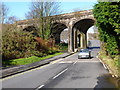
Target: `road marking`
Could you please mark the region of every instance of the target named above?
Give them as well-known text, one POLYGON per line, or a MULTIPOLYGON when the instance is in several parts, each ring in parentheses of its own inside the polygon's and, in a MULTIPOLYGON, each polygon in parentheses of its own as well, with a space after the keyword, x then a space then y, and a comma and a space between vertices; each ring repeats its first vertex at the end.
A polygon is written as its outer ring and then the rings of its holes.
POLYGON ((77 61, 72 64, 74 65, 78 62, 77 61))
POLYGON ((57 60, 56 60, 50 63, 50 64, 54 64, 63 60, 62 58, 57 60))
POLYGON ((103 63, 104 68, 107 69, 106 65, 103 63))
POLYGON ((63 73, 68 70, 68 68, 64 70, 52 78, 54 79, 61 75, 63 73))
POLYGON ((66 63, 62 61, 60 62, 58 63, 66 63))
POLYGON ((36 68, 23 72, 10 76, 2 79, 2 81, 13 78, 14 77, 27 73, 28 73, 35 70, 40 69, 41 69, 50 65, 51 64, 46 64, 48 65, 41 66, 37 68, 36 68))
POLYGON ((41 69, 50 65, 51 64, 57 63, 58 62, 64 59, 59 59, 55 61, 54 61, 49 64, 42 66, 41 66, 37 68, 36 68, 23 72, 10 76, 3 79, 2 80, 2 81, 13 78, 14 77, 27 73, 28 73, 35 70, 40 69, 41 69))
POLYGON ((107 70, 107 68, 105 64, 101 61, 102 60, 98 58, 98 55, 97 57, 102 64, 105 69, 107 70))
POLYGON ((77 61, 82 63, 83 62, 95 63, 101 62, 99 61, 79 61, 77 61))
MULTIPOLYGON (((41 69, 50 65, 51 65, 51 64, 46 64, 48 65, 41 66, 37 68, 32 69, 27 71, 16 74, 8 77, 3 78, 2 81, 10 79, 23 74, 28 73, 35 70, 40 69, 41 69)), ((58 60, 53 62, 52 64, 54 63, 58 62, 64 59, 60 59, 58 60)))
POLYGON ((38 87, 39 89, 45 86, 43 85, 42 85, 38 87))
POLYGON ((75 61, 60 61, 62 62, 58 62, 61 63, 73 63, 75 61))
POLYGON ((44 85, 40 85, 37 89, 34 90, 38 90, 43 87, 44 87, 44 85))
POLYGON ((73 65, 77 63, 77 62, 81 62, 81 63, 85 62, 96 63, 101 62, 99 61, 87 61, 89 60, 85 61, 87 60, 84 60, 80 61, 62 61, 58 63, 73 63, 73 65))

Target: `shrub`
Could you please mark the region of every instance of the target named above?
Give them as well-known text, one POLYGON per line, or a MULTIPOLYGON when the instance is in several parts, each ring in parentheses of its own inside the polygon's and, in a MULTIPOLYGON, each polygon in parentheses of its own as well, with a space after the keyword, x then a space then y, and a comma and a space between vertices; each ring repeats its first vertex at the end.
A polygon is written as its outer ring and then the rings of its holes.
POLYGON ((30 32, 26 32, 21 30, 10 30, 12 29, 9 30, 3 34, 2 38, 3 40, 2 45, 3 43, 2 48, 2 52, 3 60, 15 59, 16 58, 28 57, 33 55, 32 51, 35 51, 36 47, 35 49, 36 45, 36 42, 34 41, 34 37, 30 32))
POLYGON ((35 37, 32 33, 34 32, 30 31, 32 32, 23 31, 22 29, 18 28, 17 29, 14 25, 12 26, 11 27, 6 29, 7 30, 3 32, 2 37, 2 54, 3 62, 1 63, 5 64, 9 64, 7 65, 11 64, 11 59, 26 58, 24 57, 36 56, 41 57, 45 56, 49 54, 52 54, 58 51, 58 49, 54 47, 54 42, 50 42, 50 40, 43 40, 43 39, 39 37, 35 37))

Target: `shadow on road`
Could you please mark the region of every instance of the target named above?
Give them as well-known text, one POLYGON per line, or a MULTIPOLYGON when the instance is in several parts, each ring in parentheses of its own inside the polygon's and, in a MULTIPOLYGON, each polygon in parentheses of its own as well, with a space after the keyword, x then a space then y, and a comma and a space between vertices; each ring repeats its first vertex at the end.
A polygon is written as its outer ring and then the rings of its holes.
POLYGON ((94 90, 118 90, 113 83, 112 83, 108 80, 107 79, 112 76, 108 74, 105 75, 97 77, 98 81, 97 80, 97 84, 94 88, 94 90))

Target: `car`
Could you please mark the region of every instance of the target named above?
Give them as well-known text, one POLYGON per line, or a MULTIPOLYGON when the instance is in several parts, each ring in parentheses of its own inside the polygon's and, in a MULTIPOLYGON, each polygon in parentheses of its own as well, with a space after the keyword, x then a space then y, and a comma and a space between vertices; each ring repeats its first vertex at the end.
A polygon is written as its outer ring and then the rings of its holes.
POLYGON ((78 59, 85 58, 91 58, 91 51, 88 49, 81 49, 79 53, 78 54, 78 59))

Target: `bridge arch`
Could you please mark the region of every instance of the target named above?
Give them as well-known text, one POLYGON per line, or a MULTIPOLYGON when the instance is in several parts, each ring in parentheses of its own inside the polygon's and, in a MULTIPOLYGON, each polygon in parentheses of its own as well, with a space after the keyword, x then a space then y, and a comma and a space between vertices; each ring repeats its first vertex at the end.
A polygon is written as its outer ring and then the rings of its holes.
POLYGON ((60 35, 63 30, 67 28, 67 26, 65 24, 56 22, 52 24, 51 31, 51 35, 52 33, 54 40, 55 38, 55 42, 56 44, 60 43, 60 35))
MULTIPOLYGON (((51 34, 53 34, 53 36, 55 39, 56 43, 60 43, 60 35, 62 31, 66 28, 68 28, 68 52, 72 52, 76 51, 75 49, 79 48, 77 47, 84 48, 85 48, 87 44, 86 45, 87 39, 86 41, 87 36, 86 33, 89 28, 94 25, 95 21, 95 19, 93 15, 92 10, 85 10, 81 11, 75 12, 63 14, 52 16, 53 20, 54 19, 51 26, 51 34), (79 40, 79 44, 78 42, 79 40)), ((24 20, 17 22, 19 28, 20 26, 25 27, 29 25, 29 26, 34 24, 34 20, 36 19, 31 19, 33 20, 24 20)))
POLYGON ((95 24, 95 21, 96 20, 87 18, 85 19, 80 20, 73 25, 73 28, 75 28, 79 30, 81 32, 86 33, 89 28, 95 24))
POLYGON ((73 52, 75 52, 81 48, 86 48, 87 46, 87 32, 89 28, 95 24, 95 20, 94 19, 84 18, 86 19, 82 19, 73 24, 72 31, 72 48, 73 52))
POLYGON ((36 36, 38 36, 37 32, 37 28, 33 25, 29 26, 25 27, 24 26, 23 31, 32 32, 34 32, 32 34, 36 36))

